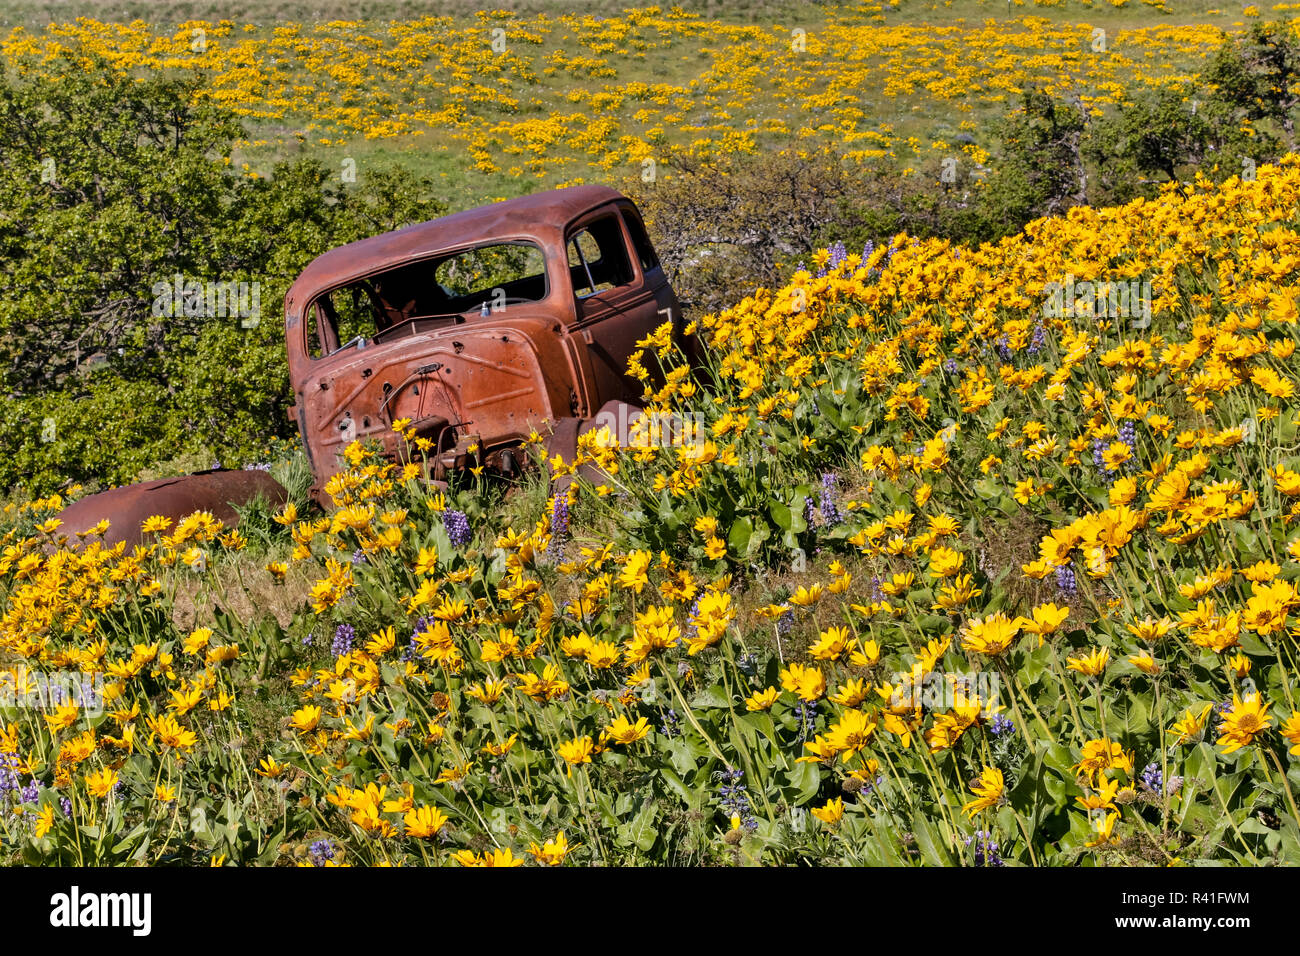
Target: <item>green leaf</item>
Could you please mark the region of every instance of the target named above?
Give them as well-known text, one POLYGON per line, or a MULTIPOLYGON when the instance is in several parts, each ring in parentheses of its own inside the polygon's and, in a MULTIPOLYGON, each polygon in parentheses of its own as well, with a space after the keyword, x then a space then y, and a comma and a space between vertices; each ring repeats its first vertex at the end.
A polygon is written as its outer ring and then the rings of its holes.
MULTIPOLYGON (((148 826, 146 822, 141 822, 130 831, 117 840, 113 847, 114 854, 129 853, 133 845, 146 833, 148 826)), ((145 840, 146 845, 149 841, 145 840)))
POLYGON ((917 846, 921 853, 923 862, 933 865, 944 866, 951 865, 952 859, 941 839, 927 818, 924 810, 918 810, 914 815, 912 820, 913 832, 917 846))
POLYGON ((669 741, 667 747, 672 765, 683 777, 688 775, 697 768, 696 757, 684 738, 677 738, 669 741))
POLYGON ((734 522, 731 528, 728 539, 729 550, 734 554, 742 557, 747 555, 750 539, 753 532, 753 525, 749 518, 741 518, 734 522))
POLYGON ((703 689, 691 699, 690 704, 692 708, 729 708, 731 704, 721 685, 716 684, 703 689))
POLYGON ((694 802, 691 792, 686 786, 679 775, 672 769, 662 766, 659 771, 660 776, 667 788, 685 804, 693 806, 694 802))
POLYGON ((656 841, 658 834, 654 825, 657 807, 653 801, 647 800, 633 820, 619 828, 620 836, 624 838, 626 842, 634 845, 643 852, 649 852, 656 841))
POLYGON ((790 789, 794 792, 790 803, 795 806, 801 806, 809 802, 817 795, 821 785, 821 776, 817 763, 795 763, 791 768, 788 776, 790 789))
POLYGON ((762 733, 774 746, 778 745, 775 729, 771 716, 766 711, 753 712, 738 714, 736 718, 737 723, 754 729, 762 733))

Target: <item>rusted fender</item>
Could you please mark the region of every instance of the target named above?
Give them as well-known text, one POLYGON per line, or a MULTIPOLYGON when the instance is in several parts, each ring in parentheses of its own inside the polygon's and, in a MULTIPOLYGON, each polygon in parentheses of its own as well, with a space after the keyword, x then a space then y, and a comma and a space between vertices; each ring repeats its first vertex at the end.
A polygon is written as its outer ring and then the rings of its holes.
POLYGON ((73 538, 75 533, 89 529, 106 517, 111 524, 103 539, 108 546, 124 540, 129 546, 142 542, 141 525, 150 516, 161 515, 177 520, 195 511, 208 511, 231 527, 235 525, 238 517, 233 506, 245 504, 261 494, 277 507, 287 498, 286 490, 268 474, 257 470, 216 470, 200 473, 139 483, 95 494, 74 502, 60 513, 63 524, 59 531, 73 538))
MULTIPOLYGON (((548 460, 558 454, 566 463, 571 463, 577 456, 579 436, 607 426, 614 438, 624 447, 628 445, 634 424, 643 413, 641 407, 625 402, 612 400, 604 404, 593 419, 564 418, 554 423, 545 447, 548 460)), ((593 484, 598 484, 609 476, 588 462, 578 468, 576 475, 593 484)), ((573 476, 567 474, 555 478, 552 483, 554 491, 563 492, 573 483, 573 476)))

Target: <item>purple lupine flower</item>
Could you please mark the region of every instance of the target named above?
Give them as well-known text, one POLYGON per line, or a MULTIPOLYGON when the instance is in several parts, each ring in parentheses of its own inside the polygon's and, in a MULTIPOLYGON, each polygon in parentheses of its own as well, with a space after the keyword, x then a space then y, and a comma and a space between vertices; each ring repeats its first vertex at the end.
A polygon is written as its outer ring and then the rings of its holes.
POLYGON ((1116 472, 1108 467, 1105 461, 1103 452, 1108 448, 1108 443, 1101 439, 1095 439, 1093 446, 1093 459, 1095 466, 1099 469, 1100 476, 1105 483, 1110 484, 1115 480, 1116 472))
POLYGON ((417 645, 415 632, 413 633, 400 658, 400 662, 406 663, 414 660, 417 654, 417 645))
MULTIPOLYGON (((868 240, 865 245, 863 251, 863 263, 867 262, 874 253, 875 247, 873 240, 868 240)), ((877 266, 873 266, 868 270, 867 277, 869 279, 878 278, 881 273, 881 269, 877 266)))
POLYGON ((368 560, 363 550, 358 549, 353 552, 350 560, 353 565, 368 565, 368 560))
POLYGON ((884 779, 883 775, 877 775, 874 781, 863 781, 859 793, 862 794, 869 794, 876 790, 879 785, 883 783, 884 779))
POLYGON ((1014 733, 1015 726, 1013 721, 1001 714, 995 714, 989 725, 989 730, 994 736, 999 737, 1014 733))
POLYGON ((819 504, 823 526, 829 527, 839 524, 843 520, 836 503, 837 483, 836 476, 830 472, 821 474, 821 488, 819 504))
POLYGON ((956 374, 959 370, 959 366, 955 359, 951 358, 946 358, 942 365, 943 370, 947 373, 952 374, 956 374))
POLYGON ((551 535, 556 536, 561 536, 568 533, 570 520, 568 495, 555 495, 551 518, 551 535))
POLYGON ((1125 466, 1128 471, 1134 471, 1137 467, 1136 444, 1136 424, 1131 420, 1126 420, 1119 426, 1119 440, 1125 443, 1134 453, 1125 466))
POLYGON ((816 507, 811 497, 805 498, 804 511, 804 518, 809 528, 815 528, 817 524, 817 518, 816 507))
POLYGON ((841 264, 847 260, 847 251, 843 242, 837 240, 828 247, 827 250, 829 257, 826 263, 817 273, 818 278, 823 277, 838 268, 841 264))
POLYGON ((800 700, 796 703, 795 711, 800 721, 800 741, 812 738, 815 733, 815 724, 818 711, 817 702, 800 700))
POLYGON ((793 626, 794 620, 793 610, 787 608, 777 619, 776 626, 778 637, 783 638, 788 635, 793 626))
POLYGON ((102 689, 96 689, 93 683, 84 679, 79 686, 80 696, 79 704, 83 709, 100 710, 103 706, 102 689))
POLYGON ((0 757, 0 794, 20 789, 21 785, 17 769, 20 762, 17 754, 3 753, 0 757))
POLYGON ((335 856, 335 849, 329 840, 325 839, 321 839, 313 843, 309 846, 308 853, 310 860, 315 867, 322 867, 329 861, 333 860, 335 856))
POLYGON ((558 561, 563 559, 570 521, 569 504, 567 494, 555 495, 552 507, 551 520, 550 524, 551 534, 550 542, 548 546, 548 554, 552 560, 558 561))
POLYGON ((20 790, 20 801, 23 803, 35 803, 39 800, 40 785, 37 780, 33 779, 20 790))
POLYGON ((1027 350, 1029 354, 1037 354, 1043 347, 1046 343, 1046 330, 1041 324, 1037 324, 1034 329, 1030 344, 1027 350))
POLYGON ((337 628, 331 647, 331 651, 336 658, 351 651, 355 637, 355 630, 350 624, 340 624, 337 628))
POLYGON ((1161 792, 1163 785, 1163 774, 1159 763, 1153 761, 1144 768, 1141 774, 1141 782, 1143 786, 1157 793, 1161 792))
POLYGON ((70 798, 64 797, 59 800, 61 809, 65 817, 71 817, 72 811, 72 804, 70 798))
POLYGON ((721 807, 728 818, 735 816, 740 818, 742 827, 751 832, 758 828, 758 823, 754 815, 749 799, 746 786, 743 782, 744 771, 729 767, 724 770, 715 772, 713 776, 721 781, 718 789, 721 807))
POLYGON ((1006 337, 1001 337, 994 343, 995 350, 1000 360, 1004 363, 1011 363, 1013 355, 1008 345, 1006 337))
POLYGON ((671 708, 662 714, 661 719, 660 731, 665 736, 671 738, 676 736, 679 730, 679 718, 674 709, 671 708))
POLYGON ((469 542, 472 536, 470 525, 467 515, 463 512, 449 509, 443 512, 443 522, 453 547, 460 548, 469 542))
POLYGON ((828 250, 830 257, 824 270, 823 274, 835 271, 840 266, 846 261, 848 257, 847 250, 843 242, 838 240, 829 246, 828 250))
POLYGON ((983 866, 1002 867, 1004 863, 999 854, 999 846, 997 842, 993 841, 991 832, 980 830, 975 833, 973 838, 968 836, 965 840, 965 845, 970 846, 974 844, 975 866, 983 866))
POLYGON ((1066 597, 1071 597, 1077 593, 1077 582, 1074 570, 1071 566, 1063 566, 1055 569, 1056 580, 1058 588, 1066 597))
POLYGON ((684 639, 688 642, 695 637, 698 631, 698 627, 694 622, 698 614, 701 601, 703 595, 698 595, 693 602, 687 617, 688 623, 684 639))

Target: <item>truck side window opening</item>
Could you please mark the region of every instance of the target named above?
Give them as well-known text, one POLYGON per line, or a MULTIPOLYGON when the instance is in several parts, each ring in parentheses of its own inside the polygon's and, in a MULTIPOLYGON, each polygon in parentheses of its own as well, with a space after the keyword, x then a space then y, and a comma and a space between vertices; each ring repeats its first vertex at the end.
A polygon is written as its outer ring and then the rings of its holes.
POLYGON ((308 355, 313 358, 321 358, 326 352, 322 339, 323 319, 321 313, 323 309, 319 300, 304 311, 304 320, 308 355))
POLYGON ((622 214, 634 247, 636 251, 643 274, 659 266, 659 260, 650 242, 641 219, 636 213, 629 209, 623 209, 622 214))
POLYGON ((633 276, 618 218, 610 214, 590 224, 571 237, 568 243, 568 263, 575 295, 580 299, 596 293, 631 283, 633 276))
POLYGON ((368 338, 378 330, 377 310, 368 291, 362 282, 337 290, 329 296, 324 308, 326 318, 331 321, 335 330, 336 348, 340 348, 356 340, 368 338))

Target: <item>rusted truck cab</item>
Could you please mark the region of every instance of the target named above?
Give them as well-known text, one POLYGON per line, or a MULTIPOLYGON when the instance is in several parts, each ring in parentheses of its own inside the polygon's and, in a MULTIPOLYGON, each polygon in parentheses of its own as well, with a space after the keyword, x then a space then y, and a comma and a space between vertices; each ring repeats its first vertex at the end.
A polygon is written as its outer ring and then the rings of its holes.
MULTIPOLYGON (((524 464, 517 447, 536 429, 548 436, 548 449, 570 459, 581 431, 609 423, 622 438, 637 413, 643 385, 626 374, 627 361, 639 341, 667 321, 684 350, 693 355, 694 342, 681 336, 681 310, 632 201, 608 187, 581 186, 517 198, 352 243, 321 255, 304 270, 286 295, 286 349, 295 402, 291 410, 314 474, 313 497, 328 508, 327 483, 343 467, 342 452, 353 440, 376 439, 395 460, 409 449, 392 424, 404 418, 427 445, 435 481, 456 470, 480 466, 509 475, 524 464)), ((158 514, 175 519, 200 509, 233 524, 237 507, 260 495, 279 505, 286 489, 260 471, 220 470, 125 486, 75 501, 60 514, 69 537, 110 519, 104 543, 138 543, 144 517, 158 514)))
POLYGON ((625 372, 636 343, 665 322, 681 323, 680 307, 633 202, 608 186, 579 186, 504 201, 346 245, 322 255, 305 269, 286 296, 286 346, 295 402, 292 411, 315 476, 315 496, 342 467, 342 452, 353 440, 375 438, 395 457, 403 453, 403 439, 392 430, 393 421, 404 418, 430 444, 437 479, 458 468, 479 464, 509 475, 520 466, 517 447, 535 428, 568 419, 588 419, 612 401, 639 402, 643 386, 625 372))

